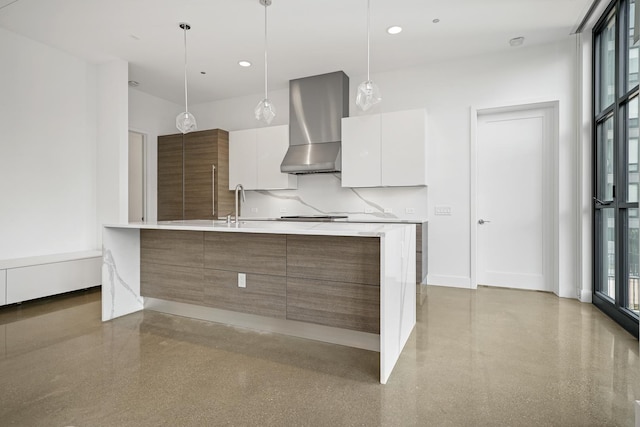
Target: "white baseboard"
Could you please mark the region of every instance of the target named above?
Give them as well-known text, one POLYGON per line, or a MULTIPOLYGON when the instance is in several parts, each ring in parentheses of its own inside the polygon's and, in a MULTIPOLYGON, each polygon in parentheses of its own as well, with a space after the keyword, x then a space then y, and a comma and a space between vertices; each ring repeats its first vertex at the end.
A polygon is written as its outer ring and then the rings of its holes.
POLYGON ((587 303, 592 303, 592 291, 590 290, 581 290, 579 298, 580 302, 587 303))
POLYGON ((471 281, 469 277, 459 276, 447 276, 433 275, 429 274, 427 280, 428 286, 437 286, 458 288, 471 289, 471 281))

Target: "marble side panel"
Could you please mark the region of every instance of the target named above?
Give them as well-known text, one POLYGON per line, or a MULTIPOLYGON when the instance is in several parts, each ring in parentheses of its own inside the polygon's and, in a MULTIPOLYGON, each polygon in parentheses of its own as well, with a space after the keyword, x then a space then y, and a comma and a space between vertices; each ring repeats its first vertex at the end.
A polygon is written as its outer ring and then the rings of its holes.
POLYGON ((416 286, 415 253, 415 225, 408 226, 386 233, 381 239, 381 266, 380 349, 381 353, 380 368, 380 382, 385 385, 416 323, 416 286), (395 254, 401 254, 400 258, 395 254))
POLYGON ((114 228, 104 227, 103 232, 102 296, 102 320, 105 321, 138 311, 143 310, 143 298, 140 294, 140 229, 114 228))

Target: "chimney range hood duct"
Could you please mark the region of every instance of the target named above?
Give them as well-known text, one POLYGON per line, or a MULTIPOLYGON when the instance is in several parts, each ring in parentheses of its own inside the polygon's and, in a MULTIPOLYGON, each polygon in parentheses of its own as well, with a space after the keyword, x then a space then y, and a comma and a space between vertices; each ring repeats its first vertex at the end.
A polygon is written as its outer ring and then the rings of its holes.
POLYGON ((343 71, 326 74, 298 79, 290 80, 290 111, 289 130, 290 146, 281 164, 281 172, 295 174, 330 172, 341 172, 341 118, 348 117, 349 101, 349 78, 343 71))

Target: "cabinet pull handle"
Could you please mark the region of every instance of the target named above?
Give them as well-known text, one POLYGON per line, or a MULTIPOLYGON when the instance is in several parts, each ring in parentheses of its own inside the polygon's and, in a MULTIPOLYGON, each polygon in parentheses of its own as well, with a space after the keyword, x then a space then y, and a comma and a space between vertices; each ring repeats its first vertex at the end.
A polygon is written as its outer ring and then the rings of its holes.
POLYGON ((216 168, 214 164, 212 164, 212 215, 215 220, 215 170, 216 168))

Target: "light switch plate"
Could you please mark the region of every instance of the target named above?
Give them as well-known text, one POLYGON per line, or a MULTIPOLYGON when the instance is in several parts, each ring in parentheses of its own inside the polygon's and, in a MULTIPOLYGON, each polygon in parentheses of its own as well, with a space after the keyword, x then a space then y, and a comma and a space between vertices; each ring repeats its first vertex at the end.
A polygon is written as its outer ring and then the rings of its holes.
POLYGON ((406 208, 405 209, 405 213, 408 214, 413 214, 415 213, 415 209, 413 208, 408 207, 406 208))
POLYGON ((256 207, 252 207, 251 210, 252 213, 258 213, 258 208, 256 207))
POLYGON ((451 206, 447 206, 442 205, 438 206, 435 206, 435 215, 449 216, 452 215, 452 210, 451 206))
POLYGON ((391 208, 384 208, 384 213, 393 213, 393 209, 391 208))
POLYGON ((280 214, 281 213, 285 213, 287 212, 287 208, 283 207, 279 209, 280 214))
POLYGON ((246 288, 246 274, 244 273, 238 273, 238 287, 242 288, 246 288))

